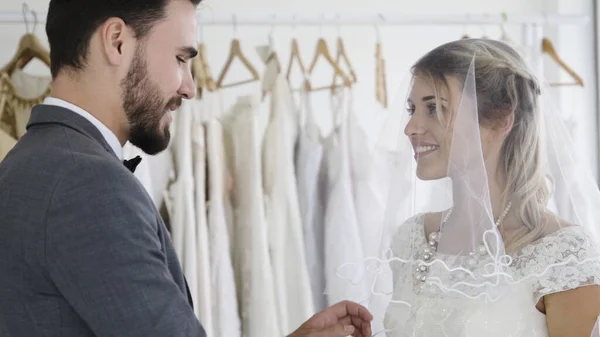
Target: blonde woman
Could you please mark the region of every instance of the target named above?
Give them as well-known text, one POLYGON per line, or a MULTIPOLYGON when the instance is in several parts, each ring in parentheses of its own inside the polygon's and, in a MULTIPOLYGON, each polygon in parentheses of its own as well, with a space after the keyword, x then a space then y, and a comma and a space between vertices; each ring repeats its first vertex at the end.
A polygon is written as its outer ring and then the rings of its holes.
POLYGON ((386 336, 519 337, 589 337, 600 312, 600 252, 598 246, 600 195, 595 181, 579 165, 574 155, 575 149, 556 112, 547 99, 550 94, 529 69, 519 54, 502 42, 478 39, 466 39, 445 44, 426 54, 412 68, 408 99, 404 96, 404 111, 392 109, 392 116, 402 121, 386 123, 386 130, 397 133, 399 141, 395 144, 386 221, 379 266, 374 284, 370 311, 376 303, 386 302, 384 323, 386 336), (552 212, 547 205, 556 192, 570 202, 564 206, 569 212, 552 212), (549 163, 558 168, 551 172, 549 163))

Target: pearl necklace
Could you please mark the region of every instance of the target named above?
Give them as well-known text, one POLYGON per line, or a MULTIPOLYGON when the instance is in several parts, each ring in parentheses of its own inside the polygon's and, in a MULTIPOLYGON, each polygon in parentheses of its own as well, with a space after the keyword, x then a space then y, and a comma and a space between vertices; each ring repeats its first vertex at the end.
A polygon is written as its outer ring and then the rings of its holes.
MULTIPOLYGON (((440 229, 429 234, 427 247, 425 248, 421 257, 425 261, 430 261, 437 251, 437 245, 440 239, 442 227, 448 220, 454 208, 452 207, 441 222, 440 229)), ((415 277, 418 281, 424 282, 427 280, 428 266, 422 263, 416 270, 415 277)), ((500 216, 495 223, 495 227, 499 227, 505 217, 511 209, 512 202, 509 202, 503 213, 500 216)), ((485 255, 487 252, 486 246, 480 245, 476 251, 481 255, 485 255)), ((474 258, 476 252, 470 252, 471 259, 467 262, 473 266, 478 262, 474 258)))

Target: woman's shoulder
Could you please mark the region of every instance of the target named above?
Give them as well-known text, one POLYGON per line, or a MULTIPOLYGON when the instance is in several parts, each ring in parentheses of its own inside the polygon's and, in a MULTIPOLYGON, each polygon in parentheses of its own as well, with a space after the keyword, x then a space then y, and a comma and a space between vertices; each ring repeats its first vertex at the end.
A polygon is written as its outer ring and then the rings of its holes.
POLYGON ((599 248, 596 243, 591 233, 582 225, 574 223, 563 218, 550 211, 544 213, 543 218, 544 224, 542 232, 536 239, 524 247, 522 250, 530 251, 537 246, 548 244, 564 244, 576 242, 583 247, 591 249, 595 249, 599 248))
POLYGON ((600 248, 593 235, 583 226, 565 220, 552 213, 548 212, 545 216, 545 225, 544 230, 540 238, 526 245, 515 254, 512 265, 520 280, 530 278, 534 280, 534 293, 536 302, 543 296, 551 293, 563 291, 587 285, 600 284, 600 248))

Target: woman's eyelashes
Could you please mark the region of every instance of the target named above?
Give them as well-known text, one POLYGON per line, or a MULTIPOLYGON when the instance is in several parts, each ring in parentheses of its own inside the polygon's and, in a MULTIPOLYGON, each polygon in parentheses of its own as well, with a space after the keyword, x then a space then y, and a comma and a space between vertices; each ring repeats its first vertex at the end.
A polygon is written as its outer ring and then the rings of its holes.
MULTIPOLYGON (((437 106, 435 103, 431 103, 426 105, 427 111, 429 115, 437 115, 438 111, 437 110, 437 106)), ((406 109, 410 117, 414 114, 416 110, 416 106, 413 104, 409 104, 409 105, 406 109)), ((446 110, 444 106, 441 107, 441 112, 445 112, 446 110)))

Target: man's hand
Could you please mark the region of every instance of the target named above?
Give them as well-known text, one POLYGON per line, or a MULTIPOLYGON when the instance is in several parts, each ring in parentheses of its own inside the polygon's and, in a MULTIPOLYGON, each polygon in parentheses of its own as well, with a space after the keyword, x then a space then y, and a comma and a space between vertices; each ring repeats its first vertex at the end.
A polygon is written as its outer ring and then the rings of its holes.
POLYGON ((328 308, 323 311, 316 314, 307 321, 293 333, 288 337, 343 337, 347 336, 362 337, 372 337, 371 326, 372 316, 367 309, 360 305, 349 301, 343 301, 328 308))

